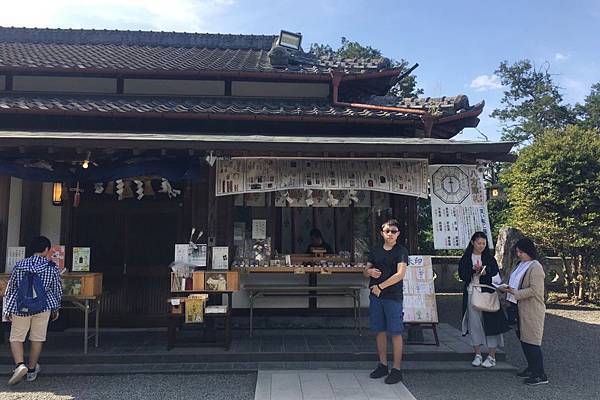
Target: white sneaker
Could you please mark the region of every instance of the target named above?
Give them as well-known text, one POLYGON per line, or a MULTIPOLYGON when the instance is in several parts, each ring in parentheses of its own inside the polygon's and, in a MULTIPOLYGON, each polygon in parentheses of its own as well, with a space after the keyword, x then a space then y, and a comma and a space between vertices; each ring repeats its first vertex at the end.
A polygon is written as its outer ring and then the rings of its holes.
POLYGON ((20 382, 25 375, 27 374, 28 368, 23 364, 18 364, 20 365, 16 366, 11 377, 8 382, 8 385, 14 385, 20 382))
POLYGON ((491 368, 495 366, 496 364, 496 359, 490 356, 489 355, 481 365, 485 368, 491 368))
POLYGON ((29 382, 35 381, 37 378, 37 376, 41 369, 39 364, 36 364, 35 368, 33 372, 28 372, 27 374, 26 381, 29 382))
POLYGON ((481 355, 480 354, 476 354, 471 364, 475 367, 478 367, 482 365, 482 361, 483 359, 481 355))

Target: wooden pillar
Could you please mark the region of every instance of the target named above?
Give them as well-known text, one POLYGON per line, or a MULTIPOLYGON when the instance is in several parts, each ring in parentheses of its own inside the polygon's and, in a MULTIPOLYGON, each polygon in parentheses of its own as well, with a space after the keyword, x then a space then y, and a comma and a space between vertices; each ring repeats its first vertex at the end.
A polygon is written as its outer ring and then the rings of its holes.
POLYGON ((5 271, 5 267, 7 244, 9 217, 10 189, 11 176, 0 175, 0 267, 0 271, 5 271))
POLYGON ((407 206, 407 219, 407 248, 410 254, 417 254, 418 250, 418 215, 417 198, 412 196, 406 196, 407 206))
POLYGON ((410 254, 415 254, 418 250, 418 231, 417 198, 411 196, 393 195, 392 198, 392 202, 393 214, 400 223, 400 235, 399 240, 408 250, 410 254))
POLYGON ((41 215, 42 182, 27 181, 23 180, 22 187, 21 223, 20 236, 20 246, 28 246, 31 239, 36 236, 40 235, 41 215))
MULTIPOLYGON (((218 207, 218 203, 216 195, 216 168, 210 168, 208 178, 207 203, 207 227, 206 231, 207 239, 213 237, 215 241, 214 245, 216 245, 217 231, 217 223, 218 207)), ((208 255, 210 256, 207 260, 207 266, 210 266, 212 262, 212 252, 209 247, 208 255)))
POLYGON ((70 271, 72 267, 72 258, 73 232, 72 228, 73 224, 73 210, 72 205, 73 197, 73 193, 68 190, 68 185, 63 185, 61 219, 60 244, 65 245, 65 268, 70 271))

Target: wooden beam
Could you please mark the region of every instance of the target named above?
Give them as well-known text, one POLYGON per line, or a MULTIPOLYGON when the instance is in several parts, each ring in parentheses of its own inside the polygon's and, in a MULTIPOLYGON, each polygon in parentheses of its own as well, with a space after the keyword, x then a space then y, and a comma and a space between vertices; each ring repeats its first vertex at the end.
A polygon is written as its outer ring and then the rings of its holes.
POLYGON ((9 219, 10 190, 11 177, 6 175, 0 175, 0 271, 4 272, 6 267, 5 263, 6 259, 7 242, 9 219))

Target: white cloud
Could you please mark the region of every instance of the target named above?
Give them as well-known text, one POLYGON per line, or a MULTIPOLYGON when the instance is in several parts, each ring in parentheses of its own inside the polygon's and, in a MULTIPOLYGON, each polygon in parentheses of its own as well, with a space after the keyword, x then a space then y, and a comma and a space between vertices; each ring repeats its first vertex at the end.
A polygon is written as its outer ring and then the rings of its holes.
POLYGON ((587 83, 580 80, 574 79, 564 76, 559 78, 559 84, 563 87, 565 92, 563 97, 569 102, 582 102, 585 98, 590 92, 591 84, 587 84, 587 83))
POLYGON ((496 75, 481 75, 472 80, 469 86, 477 91, 495 90, 502 88, 499 77, 496 75))
POLYGON ((224 16, 234 3, 234 0, 126 0, 22 0, 8 2, 4 5, 0 18, 0 26, 71 28, 120 29, 205 32, 219 30, 215 24, 217 17, 224 16))
POLYGON ((559 52, 558 52, 554 54, 554 59, 558 61, 565 61, 570 58, 570 55, 566 55, 559 52))

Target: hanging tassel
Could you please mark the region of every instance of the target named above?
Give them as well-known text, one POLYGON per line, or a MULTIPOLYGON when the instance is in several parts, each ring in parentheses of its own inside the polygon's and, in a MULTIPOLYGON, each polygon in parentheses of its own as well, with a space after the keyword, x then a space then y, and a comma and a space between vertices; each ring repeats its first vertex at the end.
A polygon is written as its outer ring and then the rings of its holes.
POLYGON ((147 196, 155 196, 155 193, 152 186, 152 181, 150 180, 145 180, 144 183, 144 194, 147 196))
POLYGON ((81 198, 80 189, 80 185, 78 181, 75 190, 75 192, 73 202, 73 207, 76 208, 80 205, 81 198))
POLYGON ((104 191, 104 194, 109 195, 113 195, 114 193, 114 183, 113 181, 109 181, 108 183, 107 181, 106 187, 104 191))

